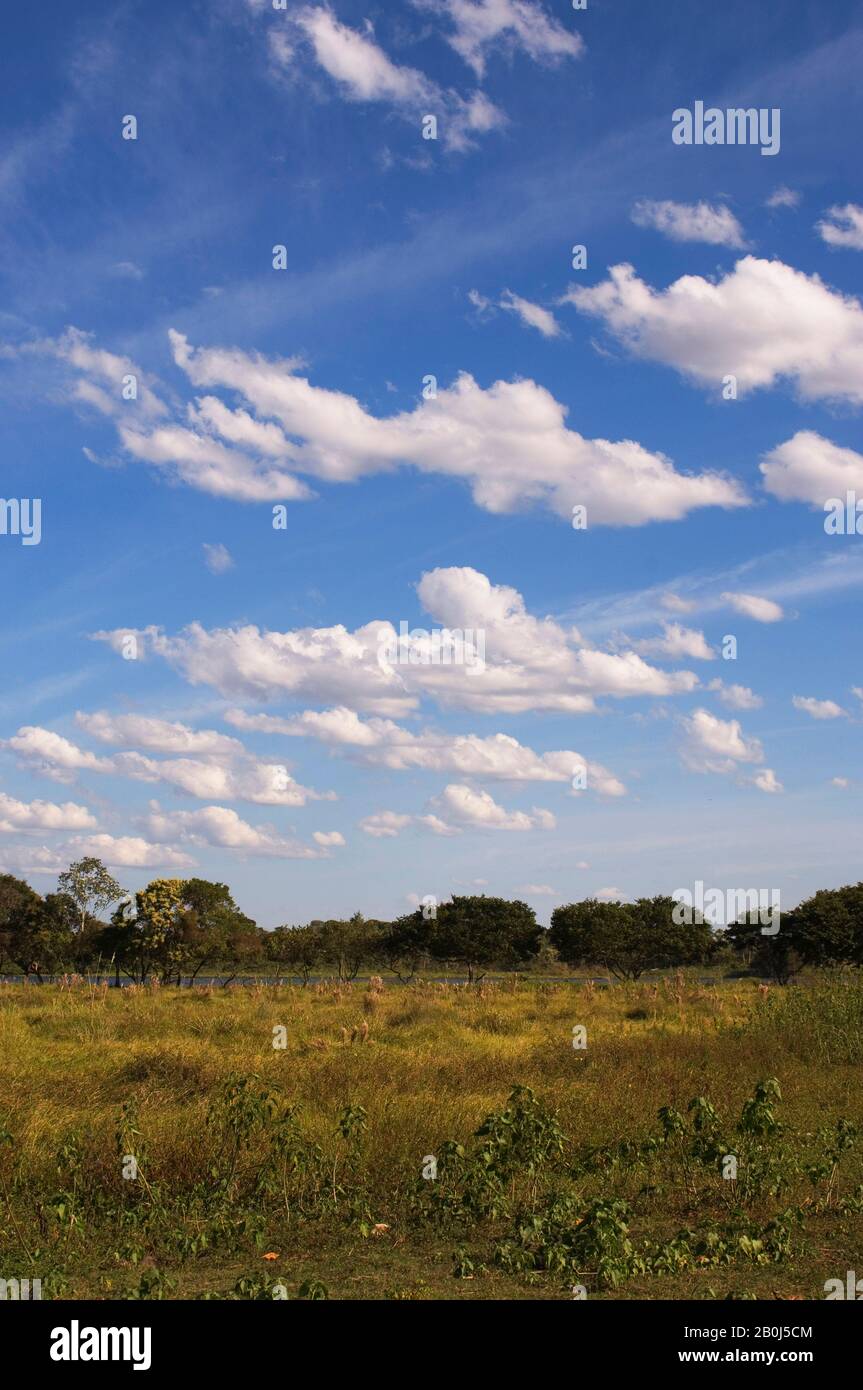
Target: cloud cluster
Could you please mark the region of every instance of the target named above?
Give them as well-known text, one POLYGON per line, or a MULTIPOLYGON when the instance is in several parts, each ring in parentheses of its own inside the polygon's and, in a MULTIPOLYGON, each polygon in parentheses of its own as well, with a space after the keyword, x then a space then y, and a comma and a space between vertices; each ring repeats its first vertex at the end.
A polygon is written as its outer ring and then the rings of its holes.
POLYGON ((412 824, 439 836, 449 837, 476 829, 513 832, 554 829, 557 821, 550 811, 535 807, 529 812, 508 810, 495 801, 489 792, 461 783, 451 783, 437 796, 430 800, 428 813, 416 816, 389 811, 377 812, 362 819, 359 824, 364 832, 373 838, 394 838, 412 824))
MULTIPOLYGON (((246 856, 297 859, 317 859, 325 855, 327 847, 318 840, 316 848, 282 835, 271 825, 253 825, 243 819, 231 808, 213 805, 193 811, 165 811, 154 801, 145 820, 145 829, 156 838, 189 843, 194 846, 227 849, 246 856)), ((344 843, 340 838, 328 840, 330 844, 344 843)))
POLYGON ((27 766, 60 782, 72 781, 80 770, 124 777, 147 783, 161 782, 175 790, 200 799, 240 800, 265 805, 299 807, 311 800, 334 800, 334 793, 319 793, 296 782, 285 765, 259 761, 246 753, 239 741, 211 730, 194 731, 180 724, 139 716, 112 716, 104 712, 76 715, 79 725, 102 741, 127 747, 131 744, 159 751, 196 753, 202 756, 155 759, 134 749, 103 758, 40 726, 22 726, 13 737, 2 742, 27 766))
MULTIPOLYGON (((485 389, 467 372, 410 409, 385 418, 372 415, 354 396, 312 385, 297 359, 270 360, 234 349, 193 349, 182 333, 169 333, 176 364, 202 393, 168 419, 162 402, 148 409, 152 394, 135 402, 120 399, 124 360, 96 350, 80 335, 40 346, 62 358, 77 374, 71 395, 113 418, 125 455, 203 492, 244 502, 307 501, 314 495, 298 473, 333 485, 404 467, 464 481, 478 506, 497 515, 540 506, 570 522, 575 505, 586 506, 590 525, 640 526, 652 521, 679 520, 700 507, 736 508, 748 503, 737 481, 718 472, 679 472, 670 459, 631 440, 588 439, 566 424, 567 410, 543 387, 529 378, 495 382, 485 389), (213 390, 239 395, 243 404, 226 404, 213 390), (99 371, 108 376, 110 390, 92 376, 99 371)), ((547 311, 512 294, 505 305, 548 335, 556 333, 555 321, 547 311)), ((210 560, 224 569, 227 557, 217 550, 210 560)))
POLYGON ((818 231, 823 240, 829 245, 846 249, 863 250, 863 207, 850 203, 843 206, 833 206, 816 225, 818 231))
POLYGON ((639 278, 631 264, 618 264, 610 269, 608 279, 592 287, 572 286, 563 301, 600 320, 634 354, 672 367, 697 382, 718 387, 727 374, 735 375, 739 394, 774 386, 783 379, 793 383, 804 400, 831 399, 863 403, 863 307, 858 299, 829 289, 818 275, 807 275, 779 261, 746 256, 716 282, 697 275, 684 275, 664 290, 655 290, 639 278))
POLYGON ((417 770, 459 774, 466 777, 517 782, 571 782, 578 771, 585 769, 587 789, 605 796, 625 795, 625 785, 603 765, 587 758, 572 749, 538 753, 508 735, 451 734, 433 730, 414 732, 386 719, 363 720, 353 711, 344 706, 320 711, 308 710, 289 718, 231 710, 226 713, 226 721, 243 730, 313 738, 328 746, 347 750, 361 763, 396 771, 417 770))
MULTIPOLYGON (((228 698, 265 702, 289 696, 309 703, 342 706, 391 718, 409 713, 426 697, 442 707, 489 713, 515 714, 541 710, 582 713, 594 710, 596 697, 668 696, 693 690, 699 682, 695 674, 685 670, 666 672, 648 663, 636 651, 610 652, 587 646, 577 633, 548 617, 538 618, 528 612, 523 597, 510 586, 492 584, 487 576, 470 567, 449 567, 426 572, 416 589, 424 608, 444 628, 484 633, 485 657, 482 669, 472 665, 423 664, 409 660, 394 665, 386 654, 397 640, 396 626, 385 620, 372 621, 351 632, 342 627, 265 632, 255 626, 209 629, 196 622, 173 637, 156 628, 138 633, 139 644, 168 663, 194 685, 209 685, 228 698)), ((93 634, 121 651, 128 628, 93 634)))
MULTIPOLYGON (((474 147, 477 137, 506 125, 505 115, 479 88, 465 97, 452 88, 443 88, 416 68, 396 64, 376 41, 368 20, 365 33, 341 23, 327 6, 303 6, 290 17, 290 31, 300 45, 309 51, 319 68, 327 74, 346 101, 382 104, 414 124, 419 138, 423 116, 434 115, 438 120, 440 136, 446 148, 461 152, 474 147)), ((297 48, 281 30, 270 32, 270 54, 277 68, 291 70, 297 62, 297 48)))
MULTIPOLYGON (((745 737, 738 719, 724 720, 703 708, 699 708, 681 721, 684 733, 681 754, 684 765, 692 771, 700 773, 739 774, 741 765, 762 763, 764 759, 763 747, 758 739, 745 737)), ((783 789, 771 768, 764 768, 752 777, 741 779, 766 792, 778 792, 783 789)))
POLYGON ((737 219, 725 205, 710 205, 703 201, 696 204, 683 204, 670 201, 641 200, 632 208, 632 219, 637 225, 656 229, 677 242, 695 241, 741 249, 745 244, 743 231, 737 219))
POLYGON ((863 455, 852 449, 838 446, 814 431, 804 429, 770 451, 759 466, 766 490, 782 501, 801 501, 821 509, 830 498, 844 499, 848 490, 863 498, 863 455))

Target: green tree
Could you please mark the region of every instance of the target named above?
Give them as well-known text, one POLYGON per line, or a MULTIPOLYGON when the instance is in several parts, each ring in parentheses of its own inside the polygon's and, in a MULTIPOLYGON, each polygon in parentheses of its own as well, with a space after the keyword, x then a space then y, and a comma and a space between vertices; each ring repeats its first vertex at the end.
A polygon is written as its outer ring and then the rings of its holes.
POLYGON ((432 940, 436 925, 434 920, 424 918, 420 909, 382 926, 378 947, 378 960, 403 983, 410 983, 432 952, 432 940))
POLYGON ((30 974, 32 935, 35 914, 41 903, 41 898, 28 883, 9 874, 0 874, 0 971, 6 966, 15 966, 30 974))
POLYGON ((438 906, 433 930, 430 936, 430 950, 434 959, 463 967, 472 983, 494 965, 507 970, 514 968, 535 957, 543 934, 532 909, 523 902, 488 896, 475 896, 453 896, 450 902, 438 906))
POLYGON ((661 895, 651 898, 642 898, 633 903, 605 902, 590 899, 556 908, 552 914, 549 938, 561 958, 570 966, 601 965, 618 979, 637 979, 647 970, 697 963, 705 959, 712 948, 713 936, 709 923, 702 921, 678 924, 674 919, 675 899, 661 895))
POLYGON ((327 963, 336 967, 339 981, 347 981, 355 979, 363 965, 376 959, 382 935, 380 922, 366 920, 360 912, 356 912, 349 920, 330 920, 317 924, 321 935, 323 958, 327 963))
POLYGON ((765 975, 777 984, 787 984, 803 967, 805 960, 799 949, 793 914, 783 914, 780 919, 779 931, 772 935, 764 933, 759 913, 743 914, 740 919, 717 934, 717 940, 729 946, 748 968, 760 975, 765 975))
POLYGON ((78 931, 84 932, 88 917, 97 917, 112 903, 122 897, 124 891, 98 858, 87 856, 70 864, 68 869, 58 876, 58 890, 69 897, 76 905, 78 916, 78 931))
POLYGON ((324 943, 320 930, 313 926, 290 927, 283 925, 266 934, 265 947, 267 958, 289 973, 299 975, 306 987, 311 976, 322 965, 324 958, 324 943))

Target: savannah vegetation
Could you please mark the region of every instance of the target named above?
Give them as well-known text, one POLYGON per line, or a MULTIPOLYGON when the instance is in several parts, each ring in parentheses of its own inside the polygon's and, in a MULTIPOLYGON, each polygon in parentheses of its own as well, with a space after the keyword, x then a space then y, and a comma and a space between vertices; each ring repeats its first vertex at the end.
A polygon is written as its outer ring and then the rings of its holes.
POLYGON ((45 946, 30 984, 0 984, 0 1277, 42 1279, 43 1297, 226 1299, 568 1299, 582 1286, 590 1299, 821 1298, 825 1282, 857 1267, 863 1245, 863 1107, 858 1082, 863 1054, 863 985, 859 972, 859 887, 810 900, 770 939, 745 920, 722 936, 703 923, 676 927, 658 898, 631 905, 573 904, 556 912, 550 932, 537 927, 528 907, 498 899, 453 899, 427 921, 419 911, 386 925, 361 919, 260 934, 222 885, 157 879, 101 924, 86 900, 29 897, 9 878, 0 881, 0 931, 6 958, 25 972, 45 946), (122 959, 123 990, 87 978, 86 939, 100 961, 122 959), (249 959, 262 976, 257 984, 187 986, 198 975, 234 975, 249 959), (768 985, 761 981, 787 925, 796 931, 768 985), (562 977, 584 967, 607 974, 611 987, 562 977), (818 923, 829 925, 827 959, 813 958, 818 923), (464 982, 435 982, 427 974, 446 965, 464 982), (84 966, 53 983, 49 966, 84 966), (290 954, 305 940, 305 966, 290 954), (275 982, 290 965, 296 984, 275 982), (649 914, 652 933, 634 929, 649 914))

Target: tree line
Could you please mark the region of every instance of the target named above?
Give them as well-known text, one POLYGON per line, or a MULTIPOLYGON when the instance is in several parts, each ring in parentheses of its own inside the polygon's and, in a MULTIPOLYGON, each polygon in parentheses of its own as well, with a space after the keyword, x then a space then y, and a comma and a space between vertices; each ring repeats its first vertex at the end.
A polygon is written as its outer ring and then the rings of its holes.
POLYGON ((116 980, 192 982, 202 974, 225 975, 224 984, 248 970, 309 979, 320 972, 350 981, 366 968, 385 969, 406 983, 428 968, 457 969, 474 982, 489 970, 600 967, 619 979, 637 979, 648 971, 695 965, 737 965, 785 984, 806 966, 863 965, 863 883, 819 892, 782 917, 777 930, 764 931, 759 913, 744 913, 730 926, 717 927, 696 910, 683 923, 676 899, 661 895, 623 903, 588 899, 555 908, 549 929, 541 927, 527 903, 491 896, 454 896, 448 902, 416 909, 389 922, 365 918, 362 914, 264 931, 236 905, 228 885, 198 878, 156 879, 133 895, 126 893, 98 859, 86 856, 60 875, 56 892, 41 896, 22 879, 0 873, 0 973, 20 973, 40 979, 64 971, 113 973, 116 980))

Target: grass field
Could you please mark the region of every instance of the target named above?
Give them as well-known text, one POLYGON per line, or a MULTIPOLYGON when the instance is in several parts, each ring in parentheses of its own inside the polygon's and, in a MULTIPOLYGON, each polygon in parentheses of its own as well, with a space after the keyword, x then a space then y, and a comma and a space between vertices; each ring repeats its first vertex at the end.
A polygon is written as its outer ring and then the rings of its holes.
POLYGON ((472 987, 372 985, 206 989, 0 986, 0 1278, 42 1278, 43 1297, 158 1298, 569 1299, 580 1285, 590 1298, 822 1298, 826 1280, 863 1266, 863 1100, 863 987, 854 975, 814 978, 781 991, 744 980, 706 986, 683 976, 604 989, 512 979, 472 987), (586 1029, 586 1047, 573 1047, 575 1026, 586 1029))

